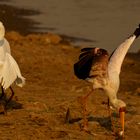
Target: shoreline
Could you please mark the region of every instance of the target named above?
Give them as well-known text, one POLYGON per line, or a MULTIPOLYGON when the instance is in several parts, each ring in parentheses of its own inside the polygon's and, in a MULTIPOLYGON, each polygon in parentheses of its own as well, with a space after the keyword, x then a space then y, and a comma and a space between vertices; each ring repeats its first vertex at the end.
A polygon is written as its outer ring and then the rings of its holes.
POLYGON ((37 30, 39 30, 39 27, 36 26, 40 24, 41 23, 36 22, 29 17, 35 15, 37 15, 41 13, 38 11, 26 9, 19 8, 12 6, 11 6, 7 4, 0 4, 0 10, 1 8, 0 13, 1 21, 2 21, 6 29, 6 31, 14 31, 18 32, 23 35, 26 35, 32 33, 36 33, 37 30))
MULTIPOLYGON (((102 93, 97 91, 90 98, 88 105, 88 109, 91 110, 89 115, 92 120, 89 120, 89 128, 91 132, 96 133, 94 137, 80 130, 81 120, 76 119, 81 117, 81 107, 78 101, 78 97, 85 95, 85 93, 89 91, 91 87, 85 81, 77 79, 74 75, 73 70, 73 65, 76 61, 80 51, 80 47, 76 47, 70 42, 65 42, 61 36, 50 33, 46 34, 29 34, 24 36, 16 32, 6 32, 6 37, 10 44, 12 55, 19 65, 22 74, 26 79, 26 83, 24 87, 20 88, 14 85, 13 88, 15 92, 15 95, 8 107, 6 116, 0 115, 0 119, 1 125, 0 129, 1 135, 1 139, 17 139, 17 137, 21 139, 30 139, 30 138, 42 140, 47 138, 50 139, 81 139, 94 138, 98 140, 106 138, 107 139, 115 139, 110 128, 107 110, 105 105, 101 104, 108 98, 102 93), (66 112, 69 107, 73 119, 78 120, 71 124, 66 124, 64 123, 66 112), (11 133, 7 133, 8 130, 11 133)), ((139 99, 140 91, 140 73, 139 75, 140 68, 139 53, 135 54, 129 53, 126 57, 122 67, 121 78, 121 84, 118 97, 127 103, 127 109, 125 125, 126 128, 125 133, 125 137, 127 140, 132 139, 139 140, 139 125, 140 113, 139 115, 140 105, 139 99), (129 124, 133 122, 133 126, 129 124)))

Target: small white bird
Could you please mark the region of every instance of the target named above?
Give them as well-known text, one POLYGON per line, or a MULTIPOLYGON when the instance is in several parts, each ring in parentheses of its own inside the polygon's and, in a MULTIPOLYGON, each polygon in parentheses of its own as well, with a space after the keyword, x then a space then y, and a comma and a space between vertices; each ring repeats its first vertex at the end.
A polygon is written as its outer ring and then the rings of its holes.
POLYGON ((104 49, 98 48, 83 48, 79 57, 79 61, 78 62, 74 64, 74 71, 76 76, 80 79, 84 79, 93 84, 92 92, 88 93, 87 95, 82 98, 83 108, 83 113, 84 111, 83 118, 84 119, 83 128, 85 130, 87 130, 87 124, 86 113, 86 101, 88 96, 96 89, 101 89, 105 92, 108 97, 110 102, 114 109, 115 109, 119 112, 122 131, 118 133, 123 136, 124 134, 124 118, 126 107, 126 106, 125 102, 117 98, 117 94, 119 87, 120 83, 119 74, 120 76, 121 67, 122 63, 127 52, 133 42, 140 34, 140 26, 139 24, 139 28, 137 28, 133 34, 114 50, 110 57, 109 56, 108 52, 104 49))
POLYGON ((4 38, 5 34, 5 30, 4 26, 2 22, 0 22, 0 83, 2 91, 1 97, 0 98, 2 98, 4 94, 4 90, 7 90, 5 89, 10 88, 12 93, 11 97, 9 99, 6 104, 7 105, 8 103, 12 98, 14 94, 14 92, 11 87, 11 85, 15 82, 18 86, 22 87, 25 83, 25 79, 21 74, 19 67, 17 63, 11 55, 10 46, 7 40, 4 38))

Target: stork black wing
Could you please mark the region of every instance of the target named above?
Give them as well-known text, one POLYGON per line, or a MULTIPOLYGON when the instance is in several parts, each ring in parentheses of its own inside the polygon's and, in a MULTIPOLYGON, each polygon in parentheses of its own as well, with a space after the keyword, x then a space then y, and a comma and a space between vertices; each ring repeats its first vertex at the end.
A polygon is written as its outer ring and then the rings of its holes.
POLYGON ((81 52, 87 52, 88 50, 88 52, 96 48, 83 48, 82 47, 81 52))
POLYGON ((96 48, 85 48, 81 49, 81 55, 80 53, 79 59, 82 59, 84 56, 91 55, 91 53, 94 54, 94 49, 96 48))
POLYGON ((79 57, 80 60, 76 63, 74 65, 74 72, 76 76, 80 79, 86 79, 89 75, 91 69, 93 57, 94 56, 93 51, 94 48, 85 48, 80 51, 82 52, 79 57))

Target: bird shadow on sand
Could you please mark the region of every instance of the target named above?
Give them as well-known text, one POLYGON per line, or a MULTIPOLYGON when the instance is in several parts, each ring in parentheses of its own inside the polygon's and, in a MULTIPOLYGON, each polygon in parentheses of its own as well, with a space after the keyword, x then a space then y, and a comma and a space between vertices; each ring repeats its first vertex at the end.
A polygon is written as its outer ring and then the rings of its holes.
POLYGON ((17 101, 15 100, 11 100, 6 106, 6 103, 7 99, 5 98, 3 99, 1 99, 0 102, 0 114, 4 114, 9 110, 18 109, 22 109, 23 107, 23 105, 17 101))
MULTIPOLYGON (((106 129, 111 131, 112 127, 111 129, 111 122, 110 117, 98 117, 94 116, 96 117, 92 116, 88 116, 90 117, 87 117, 89 123, 92 122, 97 122, 101 125, 100 126, 105 128, 106 129)), ((70 124, 77 123, 75 122, 79 122, 84 118, 79 117, 75 118, 71 118, 69 121, 70 124)))
POLYGON ((6 108, 7 110, 14 109, 22 109, 23 107, 24 106, 20 103, 16 101, 13 100, 11 101, 10 102, 7 106, 6 108))

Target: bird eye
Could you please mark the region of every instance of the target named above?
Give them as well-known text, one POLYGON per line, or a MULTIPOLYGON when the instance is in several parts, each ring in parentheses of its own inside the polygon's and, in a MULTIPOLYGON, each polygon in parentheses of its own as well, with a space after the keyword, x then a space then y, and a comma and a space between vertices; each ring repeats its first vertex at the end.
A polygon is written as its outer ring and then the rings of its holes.
POLYGON ((101 49, 100 51, 99 49, 97 52, 97 55, 101 55, 102 53, 101 49))

